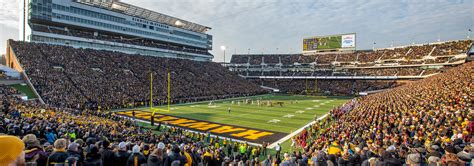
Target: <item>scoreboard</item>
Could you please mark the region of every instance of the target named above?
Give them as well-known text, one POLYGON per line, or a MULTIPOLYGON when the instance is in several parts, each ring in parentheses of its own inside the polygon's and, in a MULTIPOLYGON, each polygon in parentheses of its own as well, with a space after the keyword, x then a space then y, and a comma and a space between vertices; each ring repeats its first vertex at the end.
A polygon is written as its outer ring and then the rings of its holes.
POLYGON ((354 50, 356 46, 356 36, 355 32, 350 34, 331 35, 325 36, 318 36, 314 37, 306 38, 303 39, 303 52, 309 52, 316 51, 314 52, 323 51, 327 51, 350 50, 354 50))

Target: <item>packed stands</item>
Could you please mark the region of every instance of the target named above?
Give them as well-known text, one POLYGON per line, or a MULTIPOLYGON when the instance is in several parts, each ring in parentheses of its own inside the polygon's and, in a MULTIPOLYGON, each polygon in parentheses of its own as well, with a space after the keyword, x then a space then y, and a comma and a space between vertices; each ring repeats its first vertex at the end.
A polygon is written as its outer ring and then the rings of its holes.
POLYGON ((383 61, 390 61, 401 62, 411 64, 442 63, 444 63, 443 59, 437 61, 438 58, 447 57, 452 57, 455 55, 466 53, 472 44, 473 40, 460 40, 458 41, 454 41, 421 45, 382 49, 371 51, 357 51, 353 53, 328 53, 308 55, 296 54, 270 55, 254 54, 256 55, 233 55, 231 61, 232 64, 239 64, 260 65, 262 61, 270 63, 280 62, 279 59, 281 59, 281 63, 287 65, 294 65, 295 63, 304 64, 316 63, 317 64, 331 64, 334 62, 346 62, 358 65, 359 66, 373 66, 377 63, 383 63, 383 61), (424 59, 424 57, 434 57, 432 58, 424 59), (436 60, 434 62, 428 60, 436 60))
POLYGON ((474 127, 474 116, 472 112, 474 76, 474 62, 470 62, 441 74, 407 84, 384 92, 355 99, 345 105, 332 110, 329 118, 318 122, 295 137, 294 142, 303 148, 306 155, 314 157, 315 161, 321 164, 327 162, 340 165, 400 165, 404 164, 411 165, 470 165, 474 148, 472 147, 474 127))
POLYGON ((231 64, 227 66, 231 71, 249 79, 258 79, 253 81, 261 85, 279 89, 285 92, 300 93, 304 90, 302 84, 304 80, 297 80, 299 76, 318 77, 324 77, 317 80, 325 79, 325 81, 320 81, 320 87, 325 87, 323 83, 339 85, 344 90, 339 90, 332 88, 328 88, 324 90, 339 95, 350 95, 357 91, 364 91, 364 88, 354 88, 358 81, 371 86, 390 88, 394 86, 381 83, 382 81, 362 81, 369 79, 377 80, 382 77, 396 79, 419 79, 440 73, 465 62, 467 57, 466 53, 472 44, 473 40, 461 40, 457 41, 442 42, 419 45, 382 49, 371 51, 363 51, 331 53, 318 53, 310 55, 294 54, 279 54, 232 55, 231 64), (339 81, 334 79, 342 79, 338 77, 350 78, 354 80, 345 80, 339 81))
POLYGON ((319 92, 326 92, 332 95, 352 95, 359 92, 391 88, 399 86, 396 79, 403 79, 407 80, 424 78, 441 73, 453 67, 465 62, 466 58, 465 54, 472 44, 473 40, 458 40, 460 41, 443 42, 392 48, 382 49, 371 51, 358 51, 350 53, 319 53, 311 55, 292 54, 274 55, 232 55, 231 64, 227 67, 232 71, 251 80, 257 84, 278 89, 282 92, 301 94, 307 93, 308 86, 319 88, 319 92), (295 77, 323 77, 325 78, 297 78, 295 77), (393 80, 379 80, 383 77, 386 78, 390 77, 393 80), (346 80, 340 79, 344 76, 346 80), (315 87, 314 82, 318 82, 315 87))
POLYGON ((298 80, 294 79, 249 79, 253 82, 257 84, 278 89, 283 93, 296 94, 314 94, 314 93, 330 95, 341 96, 354 95, 359 92, 367 91, 371 91, 391 88, 396 87, 403 84, 392 80, 306 80, 302 79, 298 80))
MULTIPOLYGON (((12 143, 18 143, 19 146, 8 145, 7 151, 13 151, 21 146, 25 147, 25 163, 36 165, 54 165, 67 163, 76 163, 80 165, 151 165, 239 165, 266 165, 270 164, 283 165, 404 165, 469 165, 474 148, 469 144, 473 139, 472 134, 474 130, 474 114, 469 112, 472 108, 472 91, 474 62, 470 62, 441 74, 425 79, 403 85, 388 91, 355 99, 330 111, 330 117, 319 121, 292 138, 293 146, 302 148, 302 150, 268 157, 262 161, 260 158, 265 156, 267 149, 260 146, 256 147, 240 143, 215 139, 202 134, 193 133, 176 128, 160 128, 161 133, 154 133, 147 129, 136 126, 132 120, 119 117, 110 112, 82 111, 50 107, 31 101, 26 102, 14 97, 16 91, 4 86, 0 86, 0 100, 2 108, 0 115, 0 133, 22 137, 20 143, 13 141, 14 137, 0 136, 1 141, 8 140, 12 143)), ((6 161, 7 163, 15 161, 16 156, 6 161)))
MULTIPOLYGON (((158 127, 160 134, 153 133, 150 129, 141 128, 132 120, 119 117, 110 112, 82 111, 44 106, 35 101, 24 101, 13 96, 17 91, 5 86, 0 86, 0 104, 1 108, 0 117, 0 137, 5 134, 21 137, 25 148, 25 158, 27 165, 63 165, 67 162, 79 165, 133 165, 136 156, 138 160, 138 165, 171 165, 177 158, 182 164, 221 165, 222 162, 257 162, 252 159, 267 152, 260 147, 252 146, 245 143, 234 142, 217 138, 212 138, 204 134, 198 134, 172 127, 158 127), (232 156, 238 154, 235 160, 230 160, 228 156, 232 156), (244 153, 240 154, 242 148, 244 153)), ((6 152, 14 149, 3 149, 2 153, 6 152)), ((1 165, 6 159, 2 158, 1 165)))
POLYGON ((142 106, 148 104, 149 96, 150 72, 154 78, 153 84, 154 104, 163 104, 166 98, 166 82, 167 70, 171 75, 171 103, 180 103, 193 101, 210 100, 232 97, 260 94, 264 92, 261 88, 230 72, 217 63, 207 62, 198 62, 189 60, 161 58, 157 57, 131 55, 117 52, 103 51, 88 49, 76 49, 72 47, 10 41, 11 45, 20 63, 36 89, 45 102, 54 106, 72 108, 95 108, 99 106, 110 109, 115 108, 122 108, 130 106, 142 106))
POLYGON ((454 41, 445 43, 440 45, 436 45, 436 47, 431 55, 432 56, 439 56, 454 55, 462 53, 466 53, 466 48, 468 48, 471 46, 472 42, 472 40, 471 39, 470 43, 468 39, 467 41, 457 42, 454 41))
POLYGON ((235 70, 236 73, 243 76, 428 76, 432 74, 440 73, 452 67, 447 65, 442 67, 432 68, 428 68, 420 66, 406 67, 395 67, 373 68, 351 68, 334 70, 324 69, 307 70, 303 70, 296 68, 285 70, 277 70, 279 69, 267 70, 262 69, 260 70, 235 70))

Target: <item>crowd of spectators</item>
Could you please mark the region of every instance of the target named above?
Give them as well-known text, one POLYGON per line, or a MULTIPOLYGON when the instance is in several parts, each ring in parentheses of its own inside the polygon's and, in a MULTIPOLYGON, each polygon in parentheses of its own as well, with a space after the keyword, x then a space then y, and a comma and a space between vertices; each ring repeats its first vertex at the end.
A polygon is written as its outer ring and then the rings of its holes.
POLYGON ((179 128, 159 126, 155 128, 147 128, 139 126, 133 119, 119 117, 110 112, 68 109, 45 106, 36 101, 24 101, 14 96, 18 91, 5 86, 0 86, 0 138, 1 149, 0 154, 0 165, 7 165, 12 163, 42 166, 78 165, 91 166, 137 166, 141 165, 158 166, 167 166, 174 165, 178 166, 219 165, 226 163, 242 164, 259 163, 258 158, 262 158, 268 152, 261 147, 251 146, 244 142, 238 142, 228 139, 221 139, 209 135, 190 132, 179 128), (20 155, 23 150, 24 155, 20 155))
POLYGON ((360 62, 362 63, 358 65, 362 65, 367 64, 371 65, 381 57, 384 52, 384 50, 378 50, 374 51, 359 51, 355 53, 356 55, 356 61, 360 62))
POLYGON ((473 98, 472 87, 474 83, 474 62, 470 62, 439 75, 406 84, 384 92, 354 99, 347 103, 332 110, 329 117, 318 121, 294 137, 291 151, 275 156, 269 155, 265 160, 259 160, 266 155, 267 149, 236 142, 209 137, 209 135, 194 133, 172 127, 159 128, 160 133, 154 133, 149 129, 138 126, 132 119, 127 119, 117 116, 110 112, 65 109, 46 106, 33 101, 23 101, 13 95, 19 92, 5 86, 0 86, 1 111, 0 116, 0 132, 9 135, 0 135, 0 145, 2 145, 0 164, 60 165, 64 164, 73 165, 208 165, 334 165, 342 166, 349 165, 377 166, 382 165, 436 165, 461 166, 473 164, 472 157, 474 153, 473 138, 474 127, 473 98))
POLYGON ((357 54, 351 53, 346 53, 342 54, 337 54, 336 59, 336 61, 341 62, 351 62, 356 61, 357 57, 357 54))
MULTIPOLYGON (((290 152, 275 156, 270 155, 264 160, 258 160, 266 154, 267 148, 251 146, 233 141, 213 138, 208 135, 195 133, 172 127, 157 127, 160 133, 138 126, 133 119, 122 118, 109 112, 72 109, 42 105, 35 101, 24 101, 14 96, 19 92, 6 86, 0 86, 0 139, 0 165, 67 165, 196 165, 280 165, 284 166, 295 165, 361 165, 365 166, 392 165, 447 165, 462 166, 472 164, 473 147, 474 117, 473 108, 474 62, 469 62, 445 72, 422 80, 407 83, 383 92, 354 99, 344 105, 331 110, 329 118, 318 121, 292 139, 295 143, 290 152)), ((91 50, 72 49, 68 47, 15 43, 14 48, 29 76, 38 79, 51 81, 56 76, 61 82, 55 84, 71 84, 78 92, 73 91, 66 86, 55 87, 41 93, 46 94, 49 90, 62 91, 62 96, 69 92, 94 96, 75 83, 94 87, 93 83, 77 82, 81 74, 90 74, 71 69, 86 70, 82 65, 86 65, 96 72, 110 72, 108 66, 117 66, 133 74, 142 65, 157 73, 161 71, 152 67, 161 62, 151 57, 141 57, 142 63, 134 63, 134 57, 127 55, 122 59, 106 52, 97 53, 91 50), (62 56, 56 55, 55 49, 63 49, 62 56), (55 75, 48 77, 48 72, 53 70, 57 71, 55 75), (37 63, 51 69, 36 66, 32 63, 37 63), (21 51, 23 46, 30 48, 21 51), (111 62, 105 64, 104 59, 111 62), (93 58, 85 55, 98 56, 93 58)), ((293 88, 309 87, 303 90, 316 89, 323 92, 326 88, 334 88, 335 95, 341 91, 355 91, 355 88, 379 89, 368 81, 360 82, 343 80, 339 82, 318 80, 317 82, 301 80, 287 83, 293 88)), ((186 63, 170 62, 162 63, 162 65, 176 64, 182 70, 175 73, 184 73, 191 64, 202 70, 203 65, 196 62, 186 63)), ((101 84, 114 81, 113 76, 91 74, 94 77, 106 77, 101 84)), ((398 84, 390 81, 381 81, 390 87, 398 84)), ((189 78, 196 82, 200 82, 202 78, 194 76, 189 78)), ((148 77, 144 74, 134 77, 138 80, 148 77)), ((213 75, 209 71, 198 74, 213 75)), ((130 82, 132 78, 120 78, 130 82)))
POLYGON ((474 148, 474 139, 472 135, 474 131, 473 95, 474 75, 474 62, 470 62, 458 67, 454 68, 442 74, 406 84, 388 91, 355 99, 345 105, 331 111, 330 118, 319 121, 295 137, 296 146, 301 147, 302 151, 314 161, 324 165, 403 165, 434 165, 461 166, 473 164, 474 148))
POLYGON ((0 70, 0 79, 6 79, 7 77, 6 73, 4 71, 0 70))
POLYGON ((141 106, 148 104, 150 93, 150 75, 153 75, 153 92, 154 104, 165 104, 167 94, 167 76, 169 71, 171 83, 171 103, 180 103, 193 101, 210 100, 232 97, 260 94, 266 91, 229 71, 219 64, 210 62, 200 62, 188 60, 135 55, 116 52, 87 49, 77 49, 72 47, 32 43, 16 42, 11 41, 11 44, 20 63, 36 89, 45 102, 54 106, 72 108, 96 108, 100 106, 109 109, 126 107, 130 105, 141 106))
POLYGON ((291 66, 295 64, 307 64, 311 63, 320 64, 331 64, 334 62, 349 62, 353 63, 358 62, 357 65, 362 66, 373 66, 377 60, 396 60, 404 63, 413 64, 440 63, 444 63, 447 61, 437 60, 441 56, 452 56, 464 53, 469 49, 473 42, 472 40, 460 40, 458 41, 454 41, 421 45, 410 46, 384 49, 356 51, 352 53, 319 53, 311 55, 293 54, 280 54, 282 55, 274 54, 240 54, 232 56, 231 63, 236 64, 240 64, 261 65, 262 61, 268 64, 275 64, 280 63, 287 66, 291 66), (435 62, 423 59, 423 57, 430 55, 435 57, 435 62))
POLYGON ((296 94, 310 94, 312 95, 317 94, 321 94, 341 96, 355 95, 359 92, 368 91, 378 90, 392 88, 402 85, 396 81, 388 80, 315 80, 293 79, 294 80, 286 79, 249 79, 253 82, 257 84, 278 89, 283 93, 296 94))
POLYGON ((424 76, 428 74, 440 73, 446 69, 444 68, 449 68, 449 66, 445 66, 441 68, 436 68, 430 69, 419 67, 396 67, 374 68, 362 68, 342 69, 338 70, 320 69, 316 69, 311 71, 294 69, 290 70, 281 70, 277 69, 271 70, 236 70, 234 72, 243 76, 424 76))
POLYGON ((195 48, 188 46, 180 46, 175 44, 158 41, 155 41, 143 38, 138 39, 135 37, 128 37, 124 36, 112 35, 105 34, 101 32, 91 32, 77 29, 73 29, 70 27, 66 28, 62 27, 48 27, 40 25, 32 25, 33 30, 43 32, 71 36, 89 39, 94 39, 112 42, 134 45, 149 47, 155 48, 159 48, 169 50, 186 52, 207 55, 211 54, 205 49, 199 48, 195 48))
POLYGON ((239 64, 242 66, 230 66, 231 70, 236 71, 238 74, 246 76, 421 76, 436 73, 441 73, 444 69, 436 68, 428 70, 424 65, 431 64, 442 64, 448 67, 455 62, 462 62, 466 59, 453 56, 467 52, 473 42, 472 40, 461 40, 457 41, 394 48, 382 49, 371 51, 357 51, 353 53, 323 53, 311 55, 292 54, 272 55, 259 54, 253 55, 233 55, 231 61, 234 64, 239 64), (250 64, 251 66, 241 65, 243 64, 250 64), (308 71, 309 68, 314 71, 308 71), (261 66, 263 64, 268 66, 261 66))
POLYGON ((435 46, 436 48, 431 55, 432 56, 442 56, 455 55, 463 53, 467 53, 466 52, 472 44, 472 40, 465 40, 459 42, 453 41, 442 44, 437 45, 435 46))
POLYGON ((356 69, 352 69, 347 72, 349 75, 362 76, 419 76, 425 69, 418 67, 404 67, 402 68, 380 68, 382 69, 376 68, 370 68, 356 69))
MULTIPOLYGON (((231 59, 231 63, 238 64, 240 64, 261 65, 263 61, 263 63, 269 65, 276 65, 281 63, 281 65, 293 65, 294 63, 299 61, 300 55, 298 54, 261 54, 259 55, 233 55, 231 59)), ((314 58, 313 61, 314 63, 314 58)))

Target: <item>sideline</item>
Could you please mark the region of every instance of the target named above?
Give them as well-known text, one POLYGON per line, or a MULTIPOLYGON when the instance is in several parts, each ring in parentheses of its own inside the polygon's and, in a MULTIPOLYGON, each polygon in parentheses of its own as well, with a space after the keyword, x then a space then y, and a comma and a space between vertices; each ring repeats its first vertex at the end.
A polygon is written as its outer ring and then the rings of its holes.
MULTIPOLYGON (((315 121, 313 121, 300 128, 292 133, 291 133, 277 141, 269 145, 267 148, 273 149, 277 144, 277 143, 281 143, 280 144, 288 140, 294 136, 300 133, 306 128, 309 126, 310 126, 317 122, 315 121)), ((328 113, 325 114, 317 119, 317 120, 321 120, 325 118, 330 114, 328 113)))
MULTIPOLYGON (((209 103, 210 101, 217 102, 225 101, 229 101, 246 98, 260 97, 273 96, 277 96, 274 94, 260 94, 262 95, 250 96, 246 96, 231 98, 214 100, 210 100, 194 102, 185 103, 175 104, 170 105, 170 107, 177 106, 182 106, 198 104, 209 103)), ((120 112, 132 110, 141 110, 146 109, 151 107, 147 106, 140 106, 142 107, 127 108, 112 110, 108 111, 111 112, 120 112)), ((153 108, 167 107, 166 106, 168 105, 160 105, 156 106, 153 106, 153 108)))

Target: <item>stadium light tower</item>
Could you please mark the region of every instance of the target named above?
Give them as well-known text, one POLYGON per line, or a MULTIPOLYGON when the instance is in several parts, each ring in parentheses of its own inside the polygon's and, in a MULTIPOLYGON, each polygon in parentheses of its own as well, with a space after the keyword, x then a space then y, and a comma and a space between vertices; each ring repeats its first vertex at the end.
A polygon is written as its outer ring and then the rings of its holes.
POLYGON ((224 58, 224 64, 226 59, 225 56, 226 46, 222 46, 220 47, 223 52, 224 58))
POLYGON ((470 29, 468 29, 468 32, 467 39, 470 39, 471 38, 471 34, 472 30, 470 29))

